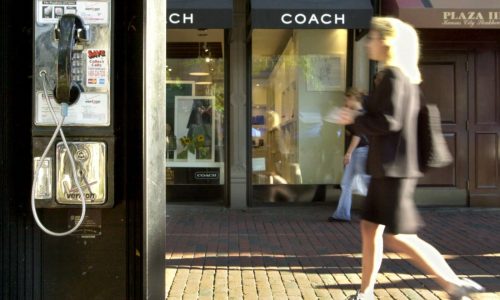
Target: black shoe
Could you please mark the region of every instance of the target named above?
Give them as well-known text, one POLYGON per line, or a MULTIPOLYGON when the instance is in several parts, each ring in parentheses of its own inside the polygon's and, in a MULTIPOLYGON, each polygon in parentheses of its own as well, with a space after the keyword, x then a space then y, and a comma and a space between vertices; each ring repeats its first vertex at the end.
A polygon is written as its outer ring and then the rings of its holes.
POLYGON ((349 296, 346 300, 362 300, 362 298, 357 295, 359 294, 357 294, 349 296))
POLYGON ((368 297, 364 295, 358 291, 357 290, 356 294, 350 296, 345 300, 363 300, 372 299, 372 300, 374 299, 373 295, 370 297, 368 297))
POLYGON ((329 217, 328 218, 328 222, 350 222, 350 220, 338 219, 331 216, 329 217))

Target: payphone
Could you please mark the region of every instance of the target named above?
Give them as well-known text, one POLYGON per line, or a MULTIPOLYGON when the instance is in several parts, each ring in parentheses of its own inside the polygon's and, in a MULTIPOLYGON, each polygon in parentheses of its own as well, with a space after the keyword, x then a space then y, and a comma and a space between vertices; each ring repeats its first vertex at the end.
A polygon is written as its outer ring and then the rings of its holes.
POLYGON ((35 0, 34 35, 33 106, 32 140, 33 148, 33 179, 31 203, 34 217, 38 224, 46 233, 59 236, 73 233, 82 223, 85 215, 86 207, 97 208, 108 208, 114 206, 114 152, 115 136, 113 123, 112 38, 112 0, 35 0), (37 214, 37 208, 72 208, 82 206, 80 217, 74 227, 65 232, 54 232, 46 228, 40 221, 37 214))

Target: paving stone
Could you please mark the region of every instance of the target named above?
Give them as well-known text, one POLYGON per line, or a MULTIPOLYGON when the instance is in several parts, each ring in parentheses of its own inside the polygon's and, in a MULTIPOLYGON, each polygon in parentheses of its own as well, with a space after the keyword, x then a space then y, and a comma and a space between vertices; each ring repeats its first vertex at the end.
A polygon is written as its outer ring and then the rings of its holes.
MULTIPOLYGON (((298 207, 268 207, 252 208, 242 211, 208 207, 184 206, 169 206, 169 221, 167 227, 167 240, 172 242, 167 244, 165 277, 166 299, 181 299, 251 299, 326 299, 343 300, 358 289, 361 281, 361 249, 358 212, 353 212, 353 221, 349 223, 329 223, 324 221, 334 208, 330 206, 298 207)), ((500 234, 500 209, 436 209, 420 210, 426 225, 419 234, 445 256, 451 266, 461 278, 470 278, 485 286, 488 292, 471 296, 473 300, 500 300, 500 234)), ((448 299, 447 295, 433 280, 414 267, 403 255, 386 251, 375 289, 376 299, 405 300, 429 300, 448 299)))

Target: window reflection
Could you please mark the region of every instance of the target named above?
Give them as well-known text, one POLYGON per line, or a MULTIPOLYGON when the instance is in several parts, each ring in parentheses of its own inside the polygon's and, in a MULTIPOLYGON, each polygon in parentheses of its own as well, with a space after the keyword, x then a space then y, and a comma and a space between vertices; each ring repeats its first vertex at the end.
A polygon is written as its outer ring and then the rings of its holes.
POLYGON ((269 30, 253 30, 252 38, 252 158, 253 184, 332 184, 339 183, 343 172, 344 134, 344 127, 328 122, 323 119, 331 109, 343 106, 346 74, 347 30, 343 29, 331 30, 269 30))
POLYGON ((220 185, 224 184, 224 115, 224 30, 169 29, 167 33, 167 78, 166 87, 167 95, 166 104, 167 112, 166 153, 167 184, 174 185, 220 185))

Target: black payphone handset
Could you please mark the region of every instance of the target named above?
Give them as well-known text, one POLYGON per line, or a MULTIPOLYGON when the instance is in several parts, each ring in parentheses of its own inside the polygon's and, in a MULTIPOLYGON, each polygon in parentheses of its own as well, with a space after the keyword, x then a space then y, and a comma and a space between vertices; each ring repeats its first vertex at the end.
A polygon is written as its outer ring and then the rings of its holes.
POLYGON ((33 87, 33 100, 34 108, 32 133, 33 137, 33 181, 31 199, 32 212, 38 226, 49 235, 62 236, 74 233, 83 223, 87 207, 98 208, 113 207, 113 167, 114 133, 112 123, 111 70, 111 0, 66 0, 54 1, 34 0, 36 7, 34 46, 34 72, 33 87), (68 223, 70 230, 63 232, 55 232, 48 229, 42 224, 37 214, 37 208, 72 208, 82 206, 80 215, 72 215, 68 223))
POLYGON ((79 16, 72 14, 66 14, 61 17, 55 29, 55 39, 59 41, 58 46, 57 79, 56 85, 54 91, 54 97, 58 103, 67 103, 69 106, 77 101, 83 91, 82 85, 78 82, 72 79, 72 65, 73 49, 76 42, 87 41, 87 34, 83 22, 79 16))

